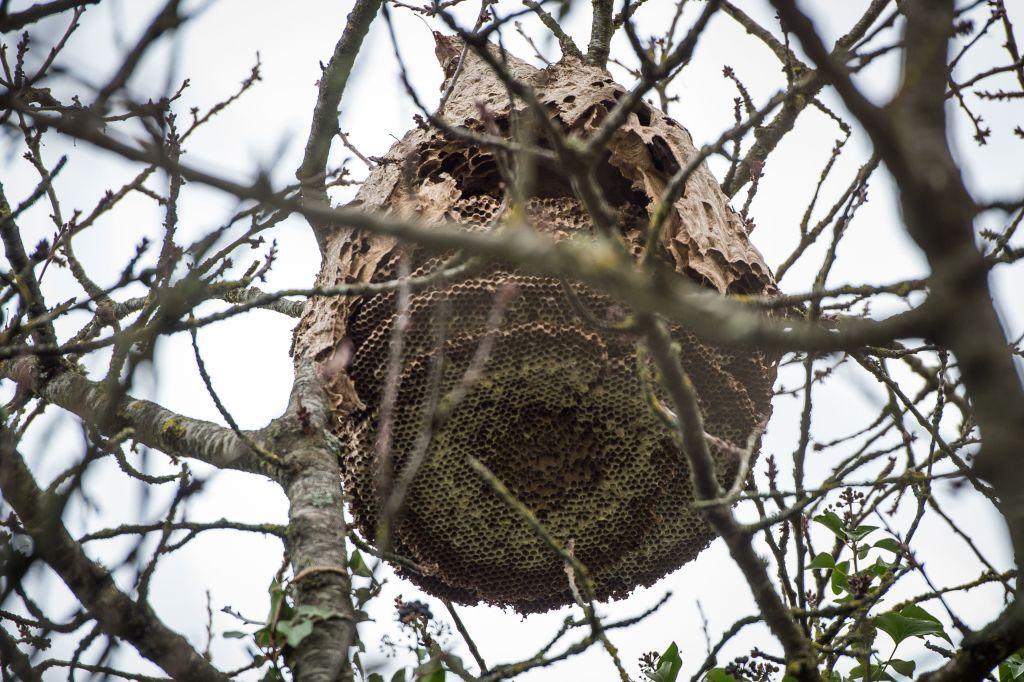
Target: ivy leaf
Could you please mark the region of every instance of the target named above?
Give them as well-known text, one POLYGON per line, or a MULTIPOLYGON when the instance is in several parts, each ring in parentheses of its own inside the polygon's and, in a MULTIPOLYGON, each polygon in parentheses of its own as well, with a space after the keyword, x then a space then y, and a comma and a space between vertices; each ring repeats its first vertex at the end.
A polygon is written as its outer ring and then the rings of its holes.
POLYGON ((385 682, 383 676, 380 674, 375 672, 369 674, 367 678, 366 677, 367 682, 385 682))
POLYGON ((916 663, 913 661, 909 661, 898 659, 891 659, 888 664, 901 675, 908 677, 912 677, 916 667, 916 663))
POLYGON ((363 577, 372 578, 372 573, 366 564, 359 550, 354 550, 349 558, 349 567, 353 574, 363 577))
POLYGON ((226 631, 222 633, 222 637, 228 639, 239 639, 247 637, 249 634, 241 631, 230 630, 232 631, 226 631))
POLYGON ((845 539, 847 536, 842 519, 832 511, 828 511, 823 514, 813 517, 813 520, 829 528, 836 536, 845 539))
POLYGON ((298 617, 308 617, 317 620, 326 620, 335 617, 341 617, 340 613, 336 611, 314 605, 303 605, 296 608, 295 612, 298 617))
POLYGON ((291 620, 283 620, 276 623, 275 626, 276 631, 285 634, 291 630, 292 624, 291 620))
POLYGON ((254 639, 256 644, 260 647, 264 648, 268 648, 272 645, 269 626, 266 626, 261 628, 254 633, 254 639))
POLYGON ((734 677, 721 668, 714 668, 707 673, 706 682, 737 682, 734 677))
POLYGON ((279 618, 287 618, 291 616, 285 612, 288 608, 284 602, 285 598, 285 592, 280 582, 275 579, 273 579, 268 589, 270 596, 270 607, 267 619, 268 624, 274 619, 275 615, 279 618))
POLYGON ((648 677, 656 682, 676 682, 677 678, 682 666, 682 662, 678 652, 678 648, 675 642, 672 642, 658 660, 653 673, 648 674, 648 677))
POLYGON ((835 561, 831 554, 823 552, 815 556, 808 566, 806 570, 819 569, 831 569, 835 567, 835 561))
POLYGON ((390 682, 405 682, 406 678, 406 672, 404 668, 395 672, 391 678, 390 682))
POLYGON ((1024 649, 1008 657, 998 668, 1000 682, 1019 682, 1024 680, 1024 649))

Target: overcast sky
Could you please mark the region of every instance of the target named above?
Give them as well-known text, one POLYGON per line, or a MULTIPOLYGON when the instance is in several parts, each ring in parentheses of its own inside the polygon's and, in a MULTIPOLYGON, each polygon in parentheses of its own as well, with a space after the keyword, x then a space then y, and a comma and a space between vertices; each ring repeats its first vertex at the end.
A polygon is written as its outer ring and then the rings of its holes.
MULTIPOLYGON (((353 0, 288 2, 223 0, 202 4, 204 12, 149 57, 130 84, 139 98, 160 95, 168 84, 191 79, 177 109, 186 118, 190 107, 206 108, 234 90, 260 56, 264 81, 192 138, 186 161, 246 180, 260 167, 278 183, 292 182, 308 129, 320 63, 330 56, 353 0)), ((152 587, 153 605, 167 624, 205 645, 205 589, 210 592, 215 612, 227 604, 253 619, 265 617, 266 587, 282 560, 278 541, 231 533, 209 533, 161 563, 152 587)), ((671 590, 672 600, 644 624, 611 636, 633 672, 640 653, 678 642, 690 674, 706 655, 698 600, 714 639, 732 622, 755 611, 749 592, 721 542, 716 542, 696 560, 653 586, 601 609, 622 616, 638 613, 671 590)), ((243 429, 260 427, 283 411, 291 382, 290 335, 293 319, 258 310, 199 332, 199 340, 216 389, 243 429)), ((692 63, 674 83, 670 114, 688 128, 699 147, 732 125, 733 87, 722 75, 722 66, 731 66, 761 104, 784 82, 775 56, 723 14, 713 19, 692 63)), ((751 237, 771 265, 779 264, 796 245, 799 219, 840 131, 827 117, 809 109, 769 161, 751 212, 758 226, 751 237)), ((341 106, 342 128, 365 155, 381 155, 411 127, 415 108, 403 92, 383 22, 374 23, 341 106)), ((856 215, 828 285, 889 282, 926 273, 921 255, 904 234, 888 175, 877 171, 870 186, 870 202, 856 215)), ((89 11, 59 62, 92 84, 105 82, 160 2, 106 0, 89 11)), ((980 199, 1021 192, 1024 142, 1010 133, 1022 110, 1003 105, 983 110, 993 135, 987 147, 975 146, 965 120, 958 116, 952 136, 971 188, 980 199)), ((112 283, 142 237, 159 240, 162 215, 150 199, 135 195, 74 244, 82 263, 101 285, 112 283)), ((208 484, 189 509, 190 519, 286 522, 287 508, 281 489, 254 476, 191 466, 208 484)), ((155 365, 140 372, 132 392, 190 416, 222 422, 197 375, 187 334, 162 340, 155 365)), ((461 609, 489 664, 528 656, 558 628, 569 609, 528 617, 483 606, 461 609)), ((49 164, 69 153, 69 164, 56 182, 66 215, 92 207, 105 189, 122 185, 137 171, 82 144, 72 146, 51 135, 44 153, 49 164)), ((813 432, 820 442, 851 432, 877 413, 881 391, 848 366, 818 393, 813 432)), ((87 485, 98 508, 79 515, 77 532, 115 524, 138 515, 159 519, 172 491, 163 489, 144 501, 110 462, 90 468, 87 485)), ((53 408, 33 430, 26 448, 33 469, 44 482, 83 454, 83 444, 74 422, 53 408)), ((311 286, 320 261, 316 245, 303 220, 289 219, 273 232, 280 253, 264 289, 311 286)), ((395 10, 401 50, 421 99, 436 103, 441 79, 429 27, 407 11, 395 10)), ((980 572, 960 541, 929 519, 917 536, 916 551, 938 585, 951 584, 980 572)), ((938 486, 947 508, 999 568, 1011 565, 1000 519, 986 503, 938 486)), ((180 210, 180 239, 185 243, 220 225, 235 205, 203 187, 188 186, 180 210)), ((799 400, 782 396, 776 402, 762 451, 774 454, 786 470, 798 436, 799 400)), ((366 660, 380 659, 379 634, 393 629, 392 595, 424 599, 441 615, 444 607, 386 572, 390 584, 371 612, 379 623, 365 626, 366 660)), ((606 655, 596 648, 585 655, 524 677, 531 681, 612 679, 606 655)), ((33 171, 5 139, 1 153, 5 190, 13 205, 29 194, 37 181, 33 171)), ((994 276, 1011 335, 1024 329, 1023 276, 1002 270, 994 276)), ((821 206, 829 206, 870 153, 858 130, 826 186, 821 206)), ((950 599, 973 627, 987 622, 1001 605, 1001 592, 993 587, 950 599)), ((832 39, 846 30, 867 2, 831 2, 814 16, 832 39)), ((857 78, 873 99, 884 102, 895 87, 896 63, 882 59, 857 78)), ((653 0, 637 14, 641 33, 651 34, 667 27, 673 3, 653 0)), ((28 248, 54 231, 42 202, 20 220, 28 248)), ((67 272, 50 268, 42 284, 51 304, 80 293, 67 272)), ((723 652, 723 662, 756 646, 777 650, 763 628, 750 627, 723 652)), ((960 64, 960 73, 1006 61, 995 40, 988 40, 960 64)), ((806 290, 821 260, 811 254, 781 282, 785 292, 806 290)), ((246 663, 239 641, 214 638, 214 662, 225 670, 246 663)), ((63 19, 46 22, 33 31, 36 61, 64 28, 63 19)), ((585 46, 590 10, 578 1, 565 28, 585 46)), ((87 547, 95 557, 116 563, 128 545, 111 542, 87 547)), ((770 25, 771 11, 764 0, 742 0, 738 4, 770 25)), ((840 452, 809 462, 812 482, 824 477, 840 452)), ((536 60, 513 31, 505 42, 519 57, 536 60)), ((67 339, 85 319, 69 315, 57 330, 67 339)), ((553 41, 539 39, 538 46, 552 62, 560 55, 553 41)), ((217 613, 214 631, 239 629, 230 617, 217 613)), ((52 604, 68 600, 64 588, 48 580, 52 604)), ((894 303, 876 305, 871 312, 879 317, 899 309, 894 303)), ((170 471, 162 455, 148 458, 154 471, 170 471)), ((356 159, 347 163, 354 177, 364 177, 366 169, 356 159)), ((896 598, 919 586, 909 579, 893 592, 896 598)), ((96 353, 89 367, 102 372, 107 355, 96 353)), ((545 33, 527 16, 523 27, 537 37, 545 33)), ((630 86, 628 74, 613 66, 617 81, 630 86)), ((621 35, 614 45, 624 57, 629 49, 621 35)), ((779 381, 792 387, 799 379, 785 372, 779 381)), ((336 149, 331 161, 340 163, 349 153, 336 149)), ((69 84, 53 82, 58 98, 69 84)), ((507 1, 498 6, 505 12, 520 5, 507 1)), ((68 655, 68 645, 60 644, 54 655, 68 655)), ((224 304, 208 303, 201 310, 220 309, 224 304)), ((833 96, 823 98, 843 112, 833 96)), ((921 664, 936 663, 922 653, 921 664)), ((338 203, 351 195, 339 190, 338 203)))

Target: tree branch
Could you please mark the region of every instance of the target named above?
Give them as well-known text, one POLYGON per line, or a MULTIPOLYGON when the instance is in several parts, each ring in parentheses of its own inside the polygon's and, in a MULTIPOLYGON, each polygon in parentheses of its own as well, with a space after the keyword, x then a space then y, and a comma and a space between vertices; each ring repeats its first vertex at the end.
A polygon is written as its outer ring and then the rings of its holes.
POLYGON ((0 15, 0 33, 17 31, 29 25, 67 10, 97 4, 100 0, 54 0, 50 2, 37 3, 25 10, 11 14, 0 15))
MULTIPOLYGON (((301 197, 304 202, 327 206, 328 202, 325 184, 326 167, 332 141, 338 130, 338 108, 357 55, 372 22, 380 10, 381 0, 358 0, 348 16, 346 25, 329 62, 323 69, 319 84, 319 89, 303 159, 295 174, 301 185, 301 197)), ((323 245, 323 230, 325 226, 315 222, 311 224, 319 244, 323 245)))
POLYGON ((962 682, 966 680, 983 680, 994 667, 1024 646, 1024 608, 1021 601, 1017 600, 1008 606, 1006 610, 994 621, 981 630, 967 636, 952 659, 939 669, 921 676, 920 682, 962 682))
POLYGON ((307 361, 298 366, 288 410, 277 423, 290 426, 280 449, 287 452, 288 464, 281 480, 290 504, 287 543, 293 569, 296 607, 312 606, 333 614, 330 618, 316 622, 312 633, 300 643, 295 656, 294 670, 298 681, 334 682, 339 679, 351 679, 348 652, 355 640, 355 611, 351 598, 351 582, 347 568, 346 528, 341 487, 341 474, 337 453, 329 448, 323 434, 330 417, 327 403, 312 363, 307 361))
POLYGON ((579 48, 568 34, 566 34, 555 18, 542 7, 539 3, 534 0, 523 0, 523 4, 532 10, 538 16, 540 20, 551 32, 558 42, 563 55, 582 61, 584 60, 584 56, 579 48))
MULTIPOLYGON (((759 314, 755 309, 704 288, 672 271, 650 273, 637 269, 631 259, 603 242, 581 243, 573 239, 559 242, 529 229, 505 230, 495 233, 475 233, 452 226, 424 226, 354 209, 303 204, 278 196, 262 185, 245 185, 172 161, 158 149, 140 149, 107 135, 81 119, 46 115, 0 94, 0 101, 32 115, 38 122, 129 159, 166 168, 182 175, 185 179, 210 186, 242 199, 262 202, 272 207, 297 212, 313 221, 393 237, 442 251, 454 249, 516 263, 535 274, 575 279, 628 304, 640 312, 662 314, 711 342, 779 350, 803 349, 824 352, 887 343, 895 339, 921 336, 927 319, 940 312, 927 304, 881 321, 845 319, 828 328, 815 323, 792 319, 781 322, 759 314)), ((624 97, 615 110, 628 100, 624 97)))
POLYGON ((613 15, 613 0, 592 0, 592 21, 591 34, 587 56, 587 62, 594 66, 604 68, 608 61, 611 40, 614 34, 613 15))
MULTIPOLYGON (((754 167, 762 165, 779 143, 793 128, 799 115, 814 99, 827 82, 820 70, 809 70, 781 43, 774 39, 772 34, 734 7, 723 5, 723 9, 748 30, 767 44, 786 66, 792 70, 794 78, 788 97, 783 107, 771 122, 757 131, 754 143, 737 166, 734 173, 723 184, 723 191, 732 198, 752 177, 751 172, 754 167)), ((874 0, 848 33, 838 39, 831 53, 834 60, 845 60, 847 51, 861 38, 892 0, 874 0)))
MULTIPOLYGON (((701 508, 714 530, 724 539, 734 560, 743 573, 766 623, 783 646, 787 662, 786 673, 796 679, 808 682, 821 682, 811 644, 775 590, 765 564, 753 548, 750 535, 744 532, 727 506, 716 505, 701 508)), ((651 317, 643 317, 639 322, 647 346, 675 407, 679 441, 689 469, 696 500, 713 500, 721 497, 722 491, 715 474, 715 463, 708 446, 695 390, 671 345, 671 338, 662 324, 651 317)))
POLYGON ((217 670, 190 645, 184 637, 168 628, 156 615, 147 603, 135 601, 117 588, 109 572, 87 557, 79 544, 75 542, 59 518, 59 501, 40 490, 15 446, 13 435, 5 429, 0 434, 0 485, 6 501, 15 510, 25 529, 34 541, 37 554, 53 569, 92 615, 105 633, 131 643, 142 656, 155 663, 175 679, 194 680, 198 682, 225 682, 228 678, 217 670))
POLYGON ((198 459, 214 466, 263 474, 250 448, 230 430, 214 423, 182 416, 149 401, 127 397, 113 405, 101 383, 92 381, 72 370, 65 370, 47 378, 28 357, 17 360, 0 363, 0 376, 16 381, 23 388, 49 402, 57 405, 110 435, 131 428, 133 440, 172 456, 198 459))

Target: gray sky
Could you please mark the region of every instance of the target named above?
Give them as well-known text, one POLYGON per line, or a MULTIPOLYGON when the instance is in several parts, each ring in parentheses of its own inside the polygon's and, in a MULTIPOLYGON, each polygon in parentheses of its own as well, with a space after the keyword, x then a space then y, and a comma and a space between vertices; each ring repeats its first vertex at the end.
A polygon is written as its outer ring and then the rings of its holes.
MULTIPOLYGON (((228 174, 246 174, 261 166, 279 183, 290 182, 300 159, 315 96, 319 62, 328 59, 352 1, 269 2, 264 0, 219 0, 147 61, 130 85, 142 97, 160 94, 168 80, 167 57, 178 56, 172 82, 191 79, 177 110, 187 119, 190 106, 206 108, 235 89, 260 54, 264 81, 192 138, 187 161, 228 174)), ((154 606, 164 620, 200 646, 205 643, 205 593, 209 589, 215 611, 228 604, 252 619, 265 617, 266 587, 282 560, 278 542, 231 533, 209 533, 161 563, 152 590, 154 606)), ((701 601, 714 640, 735 619, 755 612, 747 587, 719 541, 696 560, 659 582, 601 610, 623 616, 639 612, 672 590, 672 601, 644 624, 611 637, 633 672, 640 653, 678 642, 688 672, 697 669, 706 651, 696 601, 701 601)), ((260 427, 283 410, 291 381, 290 318, 258 310, 199 332, 199 340, 218 393, 243 428, 260 427)), ((720 72, 730 64, 760 104, 784 82, 775 56, 723 14, 714 19, 691 64, 674 85, 671 115, 689 129, 699 147, 732 125, 733 87, 720 72)), ((751 211, 757 226, 752 238, 771 265, 779 264, 796 244, 799 219, 839 132, 827 117, 809 110, 770 159, 751 211)), ((342 103, 342 128, 365 155, 380 155, 410 127, 415 109, 402 90, 383 23, 375 22, 342 103)), ((828 285, 889 282, 926 273, 921 255, 903 233, 890 181, 884 170, 876 173, 870 187, 871 201, 859 212, 843 244, 828 285)), ((976 146, 961 116, 952 135, 971 188, 983 199, 1021 192, 1024 142, 1009 132, 1021 119, 1021 108, 1002 105, 984 108, 993 135, 987 147, 976 146)), ((104 82, 159 2, 108 0, 87 12, 62 61, 94 84, 104 82)), ((143 235, 158 239, 162 216, 152 201, 136 195, 75 244, 80 259, 101 284, 111 284, 143 235)), ((191 502, 190 519, 286 522, 287 506, 280 488, 245 474, 213 471, 198 463, 191 468, 209 481, 203 493, 191 502)), ((133 392, 190 416, 222 422, 196 373, 187 334, 163 340, 155 367, 139 374, 133 392)), ((528 656, 557 629, 570 609, 525 618, 487 606, 461 609, 489 664, 528 656)), ((44 154, 50 164, 67 152, 71 159, 56 183, 66 211, 88 210, 108 187, 116 187, 134 175, 132 168, 81 145, 74 147, 51 137, 44 154)), ((856 430, 877 412, 881 391, 847 366, 818 393, 813 434, 821 441, 856 430)), ((273 233, 280 255, 264 289, 310 286, 318 268, 317 248, 303 221, 289 218, 273 233)), ((83 452, 80 436, 70 420, 54 409, 32 432, 29 463, 44 482, 83 452)), ((99 509, 85 513, 78 531, 115 524, 138 515, 141 501, 109 461, 90 469, 88 482, 99 509)), ((428 28, 407 11, 394 11, 403 54, 420 97, 436 103, 441 78, 428 28)), ((939 524, 927 520, 915 545, 939 586, 977 575, 979 569, 962 544, 939 524)), ((999 568, 1011 562, 998 516, 977 498, 938 486, 948 508, 999 568)), ((182 240, 193 239, 218 226, 235 205, 203 187, 188 187, 180 211, 182 240)), ((800 401, 783 396, 777 400, 762 452, 775 454, 785 470, 797 441, 800 401)), ((394 631, 391 595, 424 599, 415 588, 392 577, 371 613, 379 621, 360 630, 367 645, 366 661, 381 657, 376 644, 381 631, 394 631)), ((522 678, 531 681, 612 679, 606 655, 596 647, 584 656, 522 678)), ((994 277, 1011 335, 1024 329, 1023 276, 1002 269, 994 277)), ((821 206, 828 206, 868 156, 864 135, 857 131, 826 186, 821 206)), ((1001 605, 1000 591, 992 587, 951 599, 973 627, 987 622, 1001 605)), ((2 149, 4 185, 13 204, 28 194, 37 180, 30 166, 9 149, 2 149)), ((867 3, 852 1, 814 4, 817 20, 831 38, 846 29, 867 3)), ((885 101, 895 87, 896 63, 882 59, 857 78, 877 102, 885 101)), ((48 210, 41 202, 21 221, 27 245, 52 234, 48 210)), ((637 14, 642 34, 666 27, 673 3, 653 0, 637 14)), ((722 662, 755 646, 775 651, 763 628, 751 626, 723 652, 722 662)), ((818 248, 781 282, 785 292, 806 290, 820 261, 818 248)), ((51 303, 79 293, 69 274, 50 268, 43 287, 51 303)), ((246 663, 239 641, 214 638, 214 662, 225 669, 246 663)), ((992 40, 960 65, 964 74, 980 63, 1004 63, 992 40)), ((578 2, 566 29, 585 45, 590 11, 578 2)), ((38 59, 64 25, 60 21, 43 24, 34 34, 38 59)), ((88 546, 96 558, 117 561, 127 545, 113 542, 88 546)), ((172 491, 164 489, 147 500, 144 515, 159 518, 172 491)), ((809 462, 811 481, 824 477, 840 453, 809 462)), ((758 18, 773 15, 765 0, 737 2, 758 18)), ((532 51, 512 32, 506 43, 519 57, 530 58, 532 51)), ((218 612, 214 631, 238 629, 238 624, 218 612)), ((59 326, 64 339, 84 321, 80 316, 59 326)), ((50 582, 54 604, 69 599, 63 587, 50 582)), ((892 595, 897 598, 920 586, 908 578, 892 595)), ((558 58, 557 44, 538 42, 548 59, 558 58)), ((545 35, 528 16, 523 25, 533 36, 545 35)), ((107 354, 97 352, 89 366, 102 370, 107 354)), ((892 304, 871 309, 879 317, 899 309, 892 304)), ((168 470, 161 455, 152 455, 153 470, 168 470)), ((628 87, 632 79, 615 66, 615 78, 628 87)), ((366 169, 355 159, 348 164, 356 178, 366 169)), ((796 386, 796 375, 783 373, 780 382, 796 386)), ((622 56, 629 53, 622 35, 615 42, 622 56)), ((438 601, 425 597, 437 615, 444 611, 438 601)), ((498 6, 506 11, 519 5, 507 0, 498 6)), ((200 310, 212 311, 224 305, 210 302, 200 310)), ((920 665, 936 662, 920 651, 920 665)), ((724 173, 721 161, 712 165, 719 178, 724 173)), ((332 159, 338 163, 349 154, 342 149, 332 159)), ((823 98, 841 112, 835 97, 823 98)), ((337 202, 351 195, 338 190, 337 202)))

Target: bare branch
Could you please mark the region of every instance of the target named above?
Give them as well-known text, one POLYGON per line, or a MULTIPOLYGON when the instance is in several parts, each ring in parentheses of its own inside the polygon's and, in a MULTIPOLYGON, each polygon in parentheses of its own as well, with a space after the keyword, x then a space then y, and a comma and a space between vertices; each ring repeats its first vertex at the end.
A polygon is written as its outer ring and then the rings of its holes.
POLYGON ((103 630, 110 635, 119 637, 130 643, 145 657, 158 665, 174 678, 200 681, 224 682, 228 679, 192 648, 181 635, 169 629, 153 612, 147 603, 134 601, 117 588, 109 572, 88 558, 54 513, 56 500, 40 490, 15 447, 10 433, 4 428, 0 441, 0 484, 6 501, 15 509, 26 529, 32 537, 39 555, 60 577, 86 608, 90 610, 103 630))

